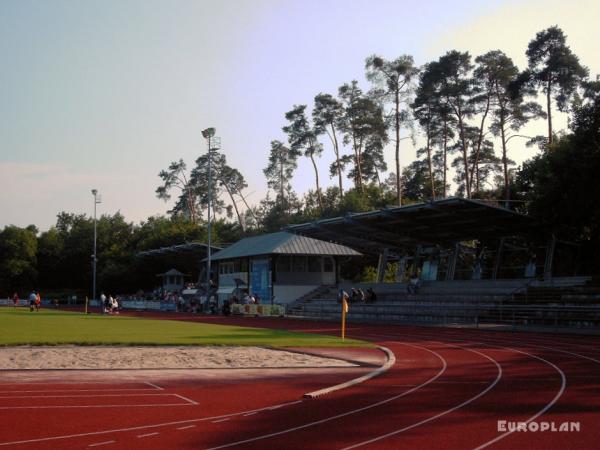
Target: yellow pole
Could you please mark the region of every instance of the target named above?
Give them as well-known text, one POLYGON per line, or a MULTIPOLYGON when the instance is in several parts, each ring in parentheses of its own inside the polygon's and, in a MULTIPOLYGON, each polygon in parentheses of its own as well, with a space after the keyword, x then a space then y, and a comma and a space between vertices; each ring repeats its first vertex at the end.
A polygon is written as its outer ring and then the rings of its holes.
POLYGON ((85 314, 89 313, 88 312, 88 298, 86 295, 85 300, 85 314))
POLYGON ((341 337, 343 341, 345 338, 345 329, 346 315, 348 311, 348 304, 345 298, 343 299, 342 300, 342 328, 341 337))

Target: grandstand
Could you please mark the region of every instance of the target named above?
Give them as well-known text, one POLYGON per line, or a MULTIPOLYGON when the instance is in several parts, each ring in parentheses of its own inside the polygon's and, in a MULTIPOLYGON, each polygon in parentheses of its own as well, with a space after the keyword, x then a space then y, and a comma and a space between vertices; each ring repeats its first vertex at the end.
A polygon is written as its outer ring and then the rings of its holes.
POLYGON ((348 320, 358 322, 452 324, 511 327, 548 327, 552 329, 600 330, 600 287, 588 276, 580 275, 572 256, 578 245, 559 239, 557 230, 550 229, 527 216, 476 200, 452 198, 317 221, 288 227, 287 231, 346 245, 367 254, 378 254, 377 283, 351 285, 343 282, 337 287, 324 286, 288 305, 288 315, 316 319, 338 319, 341 313, 336 297, 338 288, 374 288, 378 301, 373 304, 351 304, 348 320), (397 262, 396 283, 383 283, 383 275, 389 262, 397 262), (414 273, 421 277, 418 293, 408 293, 405 280, 414 273))

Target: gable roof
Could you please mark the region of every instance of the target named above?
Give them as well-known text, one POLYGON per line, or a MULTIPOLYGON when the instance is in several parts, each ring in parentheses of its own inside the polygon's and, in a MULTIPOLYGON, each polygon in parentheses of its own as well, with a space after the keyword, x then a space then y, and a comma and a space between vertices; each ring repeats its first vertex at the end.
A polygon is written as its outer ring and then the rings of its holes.
POLYGON ((275 254, 281 254, 345 256, 360 256, 360 253, 346 246, 286 232, 277 232, 243 239, 232 245, 216 253, 211 259, 214 261, 244 257, 275 254))

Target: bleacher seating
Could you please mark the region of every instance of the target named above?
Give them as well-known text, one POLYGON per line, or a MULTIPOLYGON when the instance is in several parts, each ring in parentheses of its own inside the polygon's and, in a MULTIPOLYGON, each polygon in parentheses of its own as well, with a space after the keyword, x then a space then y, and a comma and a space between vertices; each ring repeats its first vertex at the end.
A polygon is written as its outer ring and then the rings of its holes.
MULTIPOLYGON (((543 281, 530 279, 502 280, 444 281, 424 282, 415 295, 407 293, 406 284, 400 283, 378 284, 359 284, 352 286, 364 290, 372 286, 377 294, 377 302, 373 304, 351 303, 347 321, 355 322, 457 324, 516 326, 550 326, 556 328, 571 327, 600 330, 600 286, 585 285, 589 278, 579 277, 543 281)), ((287 315, 326 320, 340 320, 341 308, 337 300, 337 290, 334 286, 315 290, 313 295, 305 297, 288 306, 287 315)), ((351 286, 341 285, 349 293, 351 286)))

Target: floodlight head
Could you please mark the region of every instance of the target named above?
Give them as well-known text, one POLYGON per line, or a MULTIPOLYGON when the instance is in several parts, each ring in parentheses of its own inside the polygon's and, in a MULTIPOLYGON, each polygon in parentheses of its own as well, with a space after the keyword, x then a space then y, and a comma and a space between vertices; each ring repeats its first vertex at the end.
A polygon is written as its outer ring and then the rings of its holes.
POLYGON ((216 129, 214 128, 208 128, 202 131, 202 133, 203 137, 206 139, 213 137, 215 135, 216 129))

